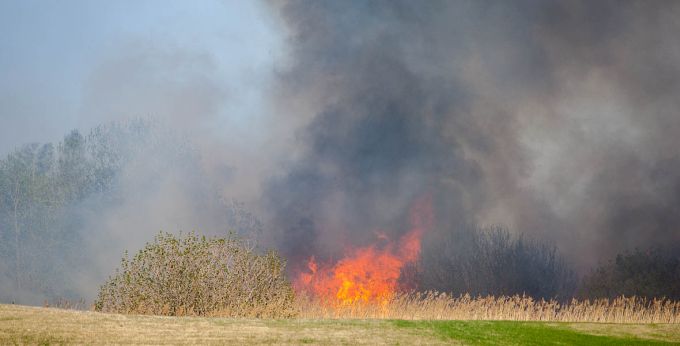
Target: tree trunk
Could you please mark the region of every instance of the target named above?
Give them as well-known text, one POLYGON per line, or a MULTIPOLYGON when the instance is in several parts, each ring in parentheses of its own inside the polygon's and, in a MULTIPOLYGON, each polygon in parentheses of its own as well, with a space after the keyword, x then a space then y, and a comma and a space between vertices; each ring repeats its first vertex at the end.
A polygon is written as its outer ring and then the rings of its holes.
POLYGON ((16 292, 15 297, 19 298, 18 297, 21 291, 21 253, 20 232, 18 216, 19 198, 18 199, 19 189, 19 185, 17 182, 15 192, 13 198, 13 212, 14 220, 15 242, 15 259, 16 271, 15 275, 16 287, 16 292))

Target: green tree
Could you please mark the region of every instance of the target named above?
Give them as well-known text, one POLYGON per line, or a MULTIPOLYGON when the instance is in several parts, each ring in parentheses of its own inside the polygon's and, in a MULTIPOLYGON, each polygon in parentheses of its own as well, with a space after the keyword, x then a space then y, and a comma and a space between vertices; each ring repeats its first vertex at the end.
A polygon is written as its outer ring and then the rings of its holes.
POLYGON ((55 220, 57 210, 61 202, 55 192, 53 181, 53 164, 54 156, 51 145, 40 146, 36 144, 31 144, 23 147, 0 161, 0 205, 3 229, 11 229, 12 237, 5 235, 4 239, 11 240, 12 247, 5 248, 6 252, 12 254, 14 265, 12 276, 15 283, 16 292, 21 292, 30 277, 34 274, 30 269, 37 256, 29 244, 44 240, 50 236, 43 231, 48 230, 55 220))

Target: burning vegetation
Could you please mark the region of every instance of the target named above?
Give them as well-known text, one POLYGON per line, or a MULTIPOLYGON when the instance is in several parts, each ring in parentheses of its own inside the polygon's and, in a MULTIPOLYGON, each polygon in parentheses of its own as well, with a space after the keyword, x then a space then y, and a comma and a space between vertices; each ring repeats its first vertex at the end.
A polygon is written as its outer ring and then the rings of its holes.
POLYGON ((285 262, 273 251, 259 256, 247 242, 237 237, 219 238, 198 237, 193 233, 178 237, 162 233, 131 259, 124 258, 119 269, 101 288, 94 308, 98 311, 131 314, 279 318, 330 318, 355 319, 380 318, 418 320, 505 320, 621 323, 680 323, 680 302, 667 299, 649 299, 638 297, 625 297, 560 301, 553 299, 536 299, 527 295, 455 295, 433 291, 420 292, 414 291, 405 292, 399 283, 405 266, 418 262, 420 247, 420 238, 432 223, 429 204, 426 200, 411 210, 412 229, 395 242, 379 237, 385 243, 351 250, 346 257, 336 262, 321 265, 310 259, 308 271, 299 272, 293 286, 284 277, 285 262), (292 286, 298 290, 294 295, 292 286))
POLYGON ((396 295, 403 268, 407 265, 416 263, 419 257, 421 248, 421 238, 424 232, 432 226, 433 220, 431 198, 425 197, 416 202, 411 211, 411 229, 397 241, 393 241, 383 232, 376 232, 378 240, 377 244, 356 248, 349 249, 346 256, 334 263, 318 263, 313 255, 306 264, 308 270, 298 273, 294 283, 298 292, 304 292, 317 297, 328 304, 341 305, 350 305, 356 303, 376 303, 385 304, 396 295))

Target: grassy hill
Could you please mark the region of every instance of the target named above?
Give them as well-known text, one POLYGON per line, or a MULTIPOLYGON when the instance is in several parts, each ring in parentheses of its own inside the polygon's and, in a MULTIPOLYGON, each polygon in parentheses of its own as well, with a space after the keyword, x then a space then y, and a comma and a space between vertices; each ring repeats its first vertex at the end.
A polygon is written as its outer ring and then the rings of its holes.
POLYGON ((680 344, 680 324, 605 324, 583 323, 553 323, 498 321, 414 321, 392 320, 307 320, 303 319, 271 320, 123 315, 11 305, 0 305, 0 344, 234 344, 346 344, 355 345, 398 344, 405 345, 422 344, 523 345, 577 344, 582 345, 627 345, 636 344, 661 345, 680 344))

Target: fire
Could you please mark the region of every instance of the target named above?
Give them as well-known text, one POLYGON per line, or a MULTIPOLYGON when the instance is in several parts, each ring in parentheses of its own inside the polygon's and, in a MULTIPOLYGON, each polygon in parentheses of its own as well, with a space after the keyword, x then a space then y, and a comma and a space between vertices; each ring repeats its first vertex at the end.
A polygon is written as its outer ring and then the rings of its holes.
POLYGON ((308 292, 325 301, 342 305, 347 305, 362 302, 367 303, 372 302, 385 303, 395 295, 402 268, 406 265, 417 261, 420 253, 422 233, 431 226, 433 217, 430 197, 421 199, 415 203, 410 216, 411 229, 396 242, 391 241, 383 232, 377 233, 380 240, 387 243, 381 246, 373 245, 349 250, 345 257, 335 263, 327 263, 319 264, 312 255, 307 264, 307 271, 299 273, 295 281, 296 290, 308 292))

